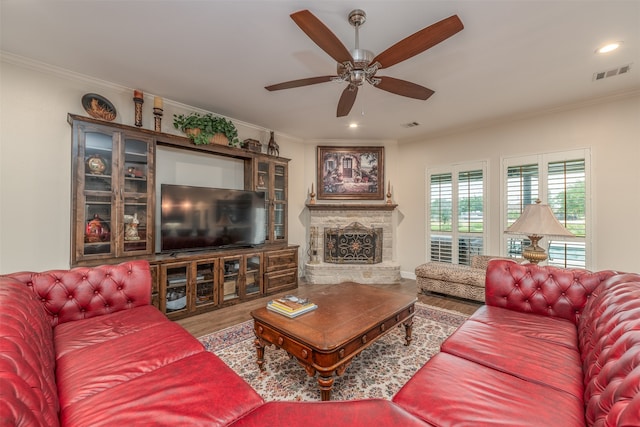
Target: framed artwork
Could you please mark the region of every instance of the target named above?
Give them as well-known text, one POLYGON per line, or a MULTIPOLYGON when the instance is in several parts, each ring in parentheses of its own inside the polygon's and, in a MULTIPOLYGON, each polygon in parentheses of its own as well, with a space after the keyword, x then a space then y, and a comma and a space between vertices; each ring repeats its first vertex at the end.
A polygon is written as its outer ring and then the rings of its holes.
POLYGON ((319 200, 337 200, 341 199, 368 200, 384 200, 384 147, 341 147, 317 146, 317 184, 318 189, 317 196, 319 200))

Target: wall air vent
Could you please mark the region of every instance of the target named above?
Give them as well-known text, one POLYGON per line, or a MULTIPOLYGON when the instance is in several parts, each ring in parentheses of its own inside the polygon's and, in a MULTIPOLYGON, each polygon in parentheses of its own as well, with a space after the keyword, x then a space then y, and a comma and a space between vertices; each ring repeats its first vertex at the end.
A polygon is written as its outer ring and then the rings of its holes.
POLYGON ((414 121, 401 125, 406 128, 410 128, 414 127, 419 126, 419 123, 414 121))
POLYGON ((632 64, 627 64, 614 69, 593 73, 593 81, 603 80, 603 79, 630 72, 632 64))

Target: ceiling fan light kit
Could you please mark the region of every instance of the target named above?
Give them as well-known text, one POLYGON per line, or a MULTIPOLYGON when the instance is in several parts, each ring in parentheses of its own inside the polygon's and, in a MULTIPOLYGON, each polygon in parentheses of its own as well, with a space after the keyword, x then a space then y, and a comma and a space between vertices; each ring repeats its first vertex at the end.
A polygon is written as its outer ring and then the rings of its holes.
POLYGON ((365 81, 375 87, 397 95, 422 100, 428 99, 435 91, 414 83, 387 76, 376 76, 378 70, 390 67, 421 53, 461 31, 464 27, 456 14, 427 27, 402 40, 376 56, 373 52, 359 47, 359 27, 366 22, 366 13, 359 8, 349 12, 348 21, 355 29, 355 48, 349 51, 335 35, 316 17, 309 10, 303 10, 290 15, 296 24, 323 50, 337 62, 337 76, 324 76, 294 80, 264 87, 270 91, 287 89, 328 82, 344 82, 348 84, 342 93, 337 106, 337 117, 347 116, 354 105, 358 89, 365 81))

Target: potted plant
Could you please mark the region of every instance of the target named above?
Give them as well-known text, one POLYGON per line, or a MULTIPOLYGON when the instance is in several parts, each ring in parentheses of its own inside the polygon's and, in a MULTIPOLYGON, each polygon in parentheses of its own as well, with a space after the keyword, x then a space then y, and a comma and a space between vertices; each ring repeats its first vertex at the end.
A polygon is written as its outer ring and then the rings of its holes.
POLYGON ((174 127, 184 132, 197 145, 207 144, 211 143, 216 134, 223 134, 227 140, 227 144, 235 147, 239 146, 238 132, 233 122, 223 117, 215 116, 210 113, 202 115, 196 112, 186 115, 178 115, 174 114, 174 127))

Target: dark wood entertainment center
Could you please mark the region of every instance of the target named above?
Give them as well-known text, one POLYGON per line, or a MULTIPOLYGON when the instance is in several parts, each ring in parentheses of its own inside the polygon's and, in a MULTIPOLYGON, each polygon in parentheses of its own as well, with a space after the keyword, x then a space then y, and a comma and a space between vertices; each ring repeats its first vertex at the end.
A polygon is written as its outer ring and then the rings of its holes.
POLYGON ((298 283, 298 246, 288 244, 287 207, 288 159, 224 145, 196 145, 188 138, 76 115, 68 114, 68 121, 72 128, 72 217, 71 266, 84 266, 118 263, 135 259, 145 259, 150 262, 153 279, 152 302, 171 319, 179 319, 296 287, 298 283), (264 191, 266 195, 266 243, 256 247, 169 253, 156 253, 156 155, 157 146, 194 152, 207 156, 219 156, 243 162, 244 190, 264 191))

